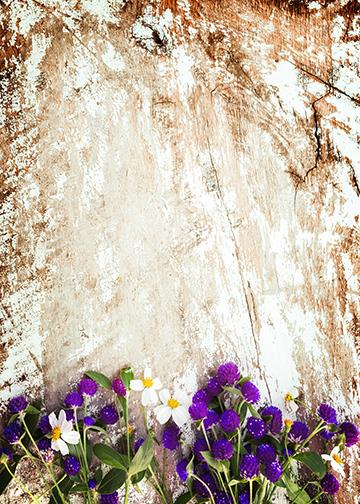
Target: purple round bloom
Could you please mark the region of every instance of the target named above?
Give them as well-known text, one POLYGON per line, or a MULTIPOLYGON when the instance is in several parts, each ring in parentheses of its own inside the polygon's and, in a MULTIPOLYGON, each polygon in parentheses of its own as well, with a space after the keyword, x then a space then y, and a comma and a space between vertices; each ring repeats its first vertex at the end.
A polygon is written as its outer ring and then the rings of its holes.
POLYGON ((222 392, 222 387, 217 377, 212 377, 214 378, 210 378, 207 385, 206 390, 209 395, 209 396, 214 397, 218 395, 222 392))
POLYGON ((134 446, 133 449, 134 453, 136 453, 142 444, 143 444, 145 440, 144 438, 140 438, 134 442, 134 446))
POLYGON ((23 396, 18 396, 13 398, 9 401, 7 409, 10 414, 14 414, 19 413, 26 409, 28 403, 25 397, 23 396))
POLYGON ((116 492, 114 492, 110 494, 102 494, 100 497, 100 503, 103 504, 118 504, 118 492, 114 491, 116 492))
POLYGON ((204 460, 204 458, 201 453, 203 451, 209 451, 209 446, 208 448, 207 442, 205 438, 201 438, 197 439, 193 446, 193 451, 194 455, 197 460, 202 461, 204 460))
POLYGON ((288 447, 287 448, 287 453, 285 448, 282 449, 282 455, 285 457, 289 456, 289 457, 294 454, 294 450, 292 448, 288 447))
POLYGON ((289 440, 294 443, 300 443, 304 441, 308 436, 309 435, 309 431, 308 427, 304 422, 298 421, 294 421, 289 432, 289 440))
POLYGON ((321 431, 320 432, 320 436, 327 441, 329 441, 335 434, 335 432, 332 432, 326 429, 321 431))
POLYGON ((84 378, 79 382, 78 387, 78 392, 81 394, 91 396, 95 395, 96 392, 98 387, 96 382, 90 378, 84 378))
POLYGON ((74 476, 78 474, 81 468, 79 460, 76 456, 71 455, 67 455, 64 460, 63 467, 65 473, 69 476, 74 476))
POLYGON ((266 407, 262 410, 261 415, 263 418, 266 417, 271 417, 268 419, 266 419, 266 423, 271 433, 274 434, 280 433, 280 432, 282 428, 282 413, 280 409, 275 406, 270 405, 266 407))
POLYGON ((208 408, 206 403, 202 402, 196 402, 198 403, 193 403, 188 409, 190 415, 193 420, 198 420, 202 419, 206 417, 208 413, 208 408))
POLYGON ((235 363, 231 362, 228 362, 223 364, 219 366, 217 375, 219 383, 222 385, 233 385, 238 381, 240 377, 240 373, 238 367, 235 363))
POLYGON ((337 417, 336 410, 331 406, 325 403, 322 403, 318 408, 317 412, 320 418, 326 422, 328 424, 337 424, 337 417))
POLYGON ((242 478, 250 480, 257 476, 259 473, 259 464, 257 459, 254 455, 248 454, 250 455, 244 455, 240 463, 239 469, 239 473, 242 478))
POLYGON ((115 378, 112 382, 112 389, 116 394, 120 396, 125 397, 127 392, 126 388, 123 382, 120 378, 115 378))
POLYGON ((91 490, 95 490, 97 485, 97 483, 95 479, 92 478, 88 480, 88 488, 91 490))
POLYGON ((246 490, 240 494, 239 497, 239 504, 250 504, 250 494, 248 490, 246 490))
POLYGON ((7 459, 8 461, 11 460, 12 456, 11 452, 8 448, 4 447, 0 447, 0 460, 2 456, 5 455, 7 456, 7 459))
MULTIPOLYGON (((206 473, 201 474, 200 479, 205 483, 212 493, 215 493, 216 489, 216 484, 213 477, 210 473, 206 472, 206 473)), ((195 480, 194 485, 195 491, 198 496, 203 497, 205 498, 210 496, 208 491, 206 487, 199 480, 195 480)))
POLYGON ((259 445, 256 450, 256 456, 259 462, 263 464, 269 464, 273 462, 276 458, 276 452, 273 446, 267 443, 266 443, 259 445))
POLYGON ((245 400, 249 403, 253 404, 257 403, 260 399, 260 392, 258 388, 250 381, 246 381, 241 387, 241 391, 245 400))
POLYGON ((43 434, 45 435, 49 433, 52 429, 50 424, 48 415, 45 415, 41 417, 38 424, 38 427, 43 434))
POLYGON ((178 439, 180 430, 179 429, 175 424, 170 424, 169 426, 165 427, 162 437, 162 441, 164 448, 171 450, 173 450, 177 449, 179 445, 179 441, 178 439))
POLYGON ((83 422, 86 427, 89 427, 95 424, 95 419, 90 416, 86 416, 83 418, 83 422))
POLYGON ((232 504, 232 499, 223 491, 219 492, 216 492, 214 496, 215 504, 232 504))
POLYGON ((281 463, 280 465, 279 461, 275 460, 266 466, 264 470, 264 474, 267 479, 271 482, 274 483, 279 480, 283 473, 283 469, 281 463))
POLYGON ((247 422, 246 427, 247 430, 251 437, 255 439, 260 439, 266 434, 267 430, 266 424, 265 423, 262 419, 255 417, 250 417, 247 422))
POLYGON ((51 448, 51 440, 48 438, 44 437, 37 442, 37 446, 40 451, 45 451, 51 448))
POLYGON ((200 389, 193 395, 192 399, 192 403, 194 404, 200 402, 207 404, 209 403, 211 399, 205 389, 200 389))
POLYGON ((114 405, 112 404, 108 404, 100 410, 100 414, 99 415, 102 422, 107 425, 114 425, 118 420, 119 419, 117 411, 114 405))
POLYGON ((3 432, 3 437, 9 442, 7 443, 13 444, 17 443, 20 439, 23 433, 22 427, 20 425, 17 421, 15 421, 6 426, 3 432))
POLYGON ((74 420, 75 416, 74 418, 74 411, 71 409, 65 409, 66 420, 71 421, 69 420, 74 420))
POLYGON ((229 433, 233 432, 235 430, 239 427, 240 423, 240 418, 238 414, 234 410, 230 409, 224 411, 221 415, 220 420, 220 425, 224 432, 229 433))
POLYGON ((336 494, 339 489, 339 483, 336 477, 330 473, 327 473, 321 481, 320 483, 323 490, 326 494, 332 495, 336 494))
POLYGON ((74 408, 81 407, 83 404, 83 398, 81 394, 80 393, 76 391, 72 391, 67 394, 64 401, 65 406, 74 408))
POLYGON ((340 426, 340 433, 346 434, 345 435, 345 445, 348 447, 355 445, 358 442, 359 438, 359 431, 357 427, 351 422, 343 422, 340 426))
POLYGON ((212 444, 212 451, 213 455, 216 460, 227 460, 231 458, 234 452, 234 449, 232 443, 226 439, 218 439, 220 440, 215 440, 212 444))
POLYGON ((182 482, 186 482, 188 478, 187 466, 189 462, 185 459, 181 459, 176 466, 176 471, 178 475, 182 482))
POLYGON ((212 410, 209 410, 207 415, 203 423, 206 430, 209 430, 211 427, 219 422, 219 415, 216 411, 212 410))

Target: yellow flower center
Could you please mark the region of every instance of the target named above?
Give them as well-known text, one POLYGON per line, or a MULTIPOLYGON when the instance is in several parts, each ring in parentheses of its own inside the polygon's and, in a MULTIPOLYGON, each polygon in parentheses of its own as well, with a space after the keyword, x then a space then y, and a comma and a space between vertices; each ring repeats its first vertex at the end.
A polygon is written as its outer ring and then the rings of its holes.
POLYGON ((130 434, 135 430, 133 426, 132 425, 128 425, 127 431, 129 435, 130 434))
POLYGON ((294 422, 290 419, 286 419, 285 418, 284 423, 287 429, 290 429, 293 423, 294 422))
POLYGON ((61 436, 61 432, 60 427, 54 427, 52 430, 51 434, 51 438, 55 441, 59 439, 61 436))
POLYGON ((289 402, 293 400, 293 395, 292 397, 291 393, 287 393, 284 398, 286 402, 289 402))
POLYGON ((152 387, 153 383, 153 380, 150 378, 145 378, 142 380, 145 388, 149 388, 152 387))
POLYGON ((335 461, 336 462, 339 464, 343 464, 345 462, 343 462, 338 454, 334 453, 333 455, 332 453, 332 457, 335 461))
POLYGON ((168 401, 168 406, 172 409, 173 409, 177 408, 180 404, 176 399, 172 398, 171 397, 168 401))

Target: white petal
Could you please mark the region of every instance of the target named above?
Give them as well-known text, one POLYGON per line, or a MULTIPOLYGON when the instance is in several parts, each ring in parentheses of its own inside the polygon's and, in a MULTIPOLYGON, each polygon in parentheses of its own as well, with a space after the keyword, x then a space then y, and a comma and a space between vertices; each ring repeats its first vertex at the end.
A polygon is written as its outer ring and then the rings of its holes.
POLYGON ((333 460, 332 457, 326 454, 321 455, 322 458, 327 461, 331 461, 333 460))
POLYGON ((189 414, 187 410, 184 406, 179 406, 172 411, 172 417, 175 423, 180 427, 185 424, 188 420, 189 418, 189 414))
POLYGON ((59 445, 58 440, 52 440, 51 443, 51 448, 56 451, 59 451, 60 447, 59 449, 59 445))
POLYGON ((155 390, 159 390, 163 387, 162 386, 160 379, 156 377, 156 378, 153 379, 153 387, 155 390))
POLYGON ((131 380, 130 383, 130 389, 134 391, 143 391, 144 389, 144 385, 142 380, 131 380))
POLYGON ((171 397, 171 395, 168 389, 164 389, 159 392, 159 396, 161 401, 164 405, 167 405, 168 401, 171 397))
POLYGON ((73 423, 71 419, 70 421, 65 420, 62 424, 61 430, 61 434, 62 433, 70 432, 71 431, 73 427, 73 423))
POLYGON ((157 419, 160 424, 165 424, 170 418, 172 413, 172 409, 170 407, 161 405, 157 408, 157 412, 156 415, 157 419))
POLYGON ((191 399, 187 394, 180 390, 177 390, 174 394, 174 398, 182 405, 186 406, 190 405, 191 401, 191 399))
POLYGON ((68 421, 66 419, 66 414, 64 410, 62 410, 59 412, 59 416, 58 418, 59 422, 59 426, 62 432, 62 427, 64 423, 64 422, 68 421))
POLYGON ((142 397, 141 401, 143 406, 147 406, 151 404, 156 404, 158 401, 158 399, 156 391, 151 387, 149 388, 145 388, 143 392, 142 393, 142 397))
POLYGON ((331 455, 335 455, 334 454, 338 455, 340 451, 340 447, 338 446, 336 446, 332 449, 331 454, 331 455))
POLYGON ((62 439, 67 442, 65 443, 74 444, 78 444, 80 439, 80 434, 76 431, 72 431, 68 432, 62 433, 62 439))
POLYGON ((145 367, 144 374, 144 378, 147 379, 151 379, 152 377, 152 372, 151 368, 147 367, 146 369, 145 367))
POLYGON ((49 418, 49 422, 52 428, 56 427, 57 425, 58 427, 58 421, 56 416, 54 412, 52 412, 51 414, 50 412, 49 418))
POLYGON ((66 443, 60 438, 57 442, 58 442, 59 449, 62 455, 68 455, 69 453, 69 449, 66 443))

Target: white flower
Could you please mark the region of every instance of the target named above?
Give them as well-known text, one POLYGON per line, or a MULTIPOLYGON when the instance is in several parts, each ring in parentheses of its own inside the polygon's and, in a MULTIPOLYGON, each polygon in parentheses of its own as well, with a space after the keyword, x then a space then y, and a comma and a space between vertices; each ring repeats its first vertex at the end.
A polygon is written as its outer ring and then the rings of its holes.
POLYGON ((160 399, 163 404, 158 406, 154 409, 157 419, 160 424, 164 424, 172 417, 175 423, 180 427, 186 423, 190 416, 188 412, 188 406, 190 401, 187 395, 180 391, 175 392, 172 397, 168 389, 163 389, 159 394, 160 399))
POLYGON ((67 455, 69 451, 67 444, 78 444, 80 439, 80 434, 76 431, 72 430, 72 420, 68 421, 64 410, 59 411, 59 415, 58 419, 53 411, 49 416, 49 422, 52 428, 51 435, 51 448, 56 451, 60 451, 62 455, 67 455))
POLYGON ((152 373, 150 368, 145 368, 143 378, 130 381, 130 389, 134 391, 141 391, 142 393, 141 401, 143 406, 146 406, 152 404, 157 404, 158 400, 157 390, 160 390, 162 386, 159 378, 152 378, 152 373))
POLYGON ((291 413, 295 415, 297 411, 299 408, 298 404, 295 402, 296 394, 292 392, 287 392, 284 398, 286 409, 291 413))
POLYGON ((330 461, 330 462, 332 469, 338 472, 343 476, 345 476, 344 470, 343 467, 344 462, 343 461, 339 456, 340 450, 339 446, 335 446, 331 452, 330 455, 326 454, 321 455, 324 460, 326 461, 330 461))

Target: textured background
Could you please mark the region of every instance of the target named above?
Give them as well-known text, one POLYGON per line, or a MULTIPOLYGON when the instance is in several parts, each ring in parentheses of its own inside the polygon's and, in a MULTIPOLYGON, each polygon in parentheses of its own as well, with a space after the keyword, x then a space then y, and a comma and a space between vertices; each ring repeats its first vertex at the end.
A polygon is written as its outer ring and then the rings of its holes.
MULTIPOLYGON (((203 373, 225 358, 234 358, 260 383, 264 398, 282 406, 282 395, 296 385, 315 408, 321 398, 332 402, 347 418, 359 418, 359 374, 360 334, 358 294, 360 230, 359 115, 359 56, 360 10, 357 1, 204 0, 122 1, 112 0, 0 1, 1 269, 1 322, 0 397, 4 400, 16 393, 44 394, 48 405, 59 404, 69 383, 89 367, 111 373, 129 362, 138 370, 149 363, 166 384, 175 378, 191 392, 203 373)), ((348 481, 337 502, 356 503, 360 476, 347 468, 348 481)), ((354 469, 360 451, 351 451, 354 469)))

